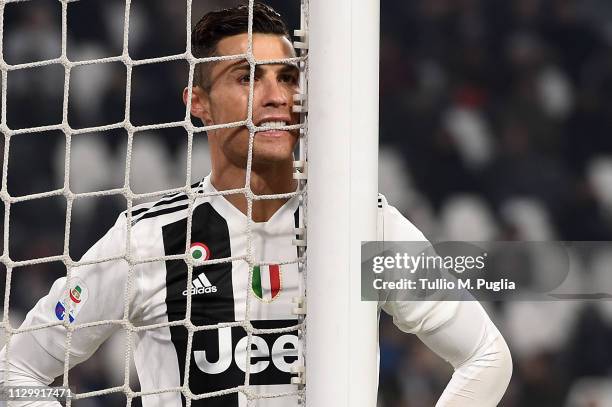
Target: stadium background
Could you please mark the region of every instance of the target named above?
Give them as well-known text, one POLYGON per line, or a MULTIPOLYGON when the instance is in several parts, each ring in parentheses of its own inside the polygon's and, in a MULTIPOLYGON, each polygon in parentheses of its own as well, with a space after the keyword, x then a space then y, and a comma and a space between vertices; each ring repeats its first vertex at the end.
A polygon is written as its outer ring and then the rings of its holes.
MULTIPOLYGON (((612 240, 612 3, 606 0, 382 0, 380 191, 431 239, 472 240, 612 240)), ((514 376, 501 406, 539 407, 612 406, 612 307, 606 302, 564 302, 548 303, 521 302, 485 304, 510 345, 514 360, 514 376)), ((385 316, 381 321, 380 407, 432 407, 452 371, 413 336, 399 333, 385 316)), ((3 59, 12 65, 60 56, 61 6, 56 0, 35 0, 5 5, 3 59)), ((118 122, 124 118, 126 69, 122 63, 74 67, 70 84, 69 123, 74 129, 118 122)), ((61 188, 64 182, 65 136, 59 131, 13 136, 11 142, 7 183, 11 195, 18 196, 61 188)), ((61 123, 64 67, 54 65, 8 73, 7 123, 11 129, 61 123)), ((82 0, 68 5, 68 58, 80 60, 120 55, 122 50, 124 2, 117 0, 82 0)), ((131 181, 134 192, 147 192, 181 186, 185 181, 187 135, 182 128, 138 133, 135 137, 131 181)), ((182 60, 133 68, 130 119, 137 125, 183 120, 184 112, 180 91, 186 85, 188 64, 182 60)), ((118 130, 72 137, 70 187, 76 193, 123 186, 127 133, 118 130)), ((132 2, 129 52, 134 60, 181 53, 185 48, 185 9, 183 1, 137 0, 132 2)), ((24 202, 11 206, 10 254, 16 260, 62 254, 66 201, 61 197, 24 202)), ((126 204, 120 196, 75 201, 70 243, 70 254, 76 259, 103 234, 126 204)), ((74 369, 69 380, 81 391, 101 389, 122 383, 124 342, 120 335, 101 347, 93 358, 74 369)), ((10 299, 11 323, 15 327, 65 268, 59 263, 15 269, 10 299)), ((598 252, 583 261, 584 277, 611 288, 612 251, 598 252)), ((205 135, 195 135, 193 167, 194 181, 209 171, 205 135)), ((297 27, 299 1, 269 1, 289 19, 291 29, 297 27)), ((231 5, 233 1, 194 0, 193 20, 211 9, 231 5)), ((126 397, 117 395, 74 403, 78 406, 122 405, 126 397)))

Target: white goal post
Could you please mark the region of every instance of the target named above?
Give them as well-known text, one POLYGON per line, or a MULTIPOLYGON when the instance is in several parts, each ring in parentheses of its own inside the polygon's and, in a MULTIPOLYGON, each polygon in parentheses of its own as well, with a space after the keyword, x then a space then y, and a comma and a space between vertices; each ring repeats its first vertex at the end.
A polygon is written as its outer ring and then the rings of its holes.
POLYGON ((308 211, 306 351, 306 403, 308 407, 323 406, 346 407, 374 407, 376 403, 378 370, 378 326, 376 302, 361 302, 360 285, 360 241, 376 240, 376 222, 379 86, 379 44, 380 0, 310 0, 309 5, 308 158, 308 211))

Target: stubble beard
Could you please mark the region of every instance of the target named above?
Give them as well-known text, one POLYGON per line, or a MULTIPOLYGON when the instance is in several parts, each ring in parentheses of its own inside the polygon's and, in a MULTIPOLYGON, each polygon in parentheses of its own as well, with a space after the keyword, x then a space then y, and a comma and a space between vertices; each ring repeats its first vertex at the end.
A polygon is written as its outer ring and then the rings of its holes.
MULTIPOLYGON (((285 164, 291 164, 293 160, 295 147, 297 144, 297 137, 293 132, 291 142, 283 138, 283 140, 258 140, 257 133, 253 142, 253 149, 251 167, 253 171, 270 169, 274 167, 281 167, 285 164)), ((226 139, 223 143, 222 150, 227 160, 234 166, 245 169, 247 168, 249 153, 249 132, 244 130, 226 135, 219 135, 226 139)))

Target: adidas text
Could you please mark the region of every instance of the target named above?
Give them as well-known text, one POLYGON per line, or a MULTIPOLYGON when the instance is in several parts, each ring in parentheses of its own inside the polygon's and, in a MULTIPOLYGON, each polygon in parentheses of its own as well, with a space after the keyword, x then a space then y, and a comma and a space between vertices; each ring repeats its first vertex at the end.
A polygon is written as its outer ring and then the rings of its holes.
MULTIPOLYGON (((205 294, 216 293, 217 291, 217 287, 215 286, 211 286, 209 287, 200 287, 198 288, 192 287, 190 291, 191 291, 191 295, 201 294, 205 294)), ((187 290, 184 290, 182 293, 183 296, 187 296, 187 290)))

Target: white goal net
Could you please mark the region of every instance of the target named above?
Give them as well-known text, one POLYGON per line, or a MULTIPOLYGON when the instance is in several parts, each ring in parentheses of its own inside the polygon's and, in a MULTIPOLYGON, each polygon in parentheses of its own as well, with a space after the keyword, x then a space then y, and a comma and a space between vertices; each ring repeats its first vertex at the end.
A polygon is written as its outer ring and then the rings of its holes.
MULTIPOLYGON (((296 333, 304 343, 304 301, 305 279, 300 282, 301 294, 295 298, 295 325, 279 328, 262 328, 252 322, 258 318, 252 311, 256 293, 248 289, 244 317, 239 320, 208 325, 194 324, 191 317, 193 304, 192 279, 197 278, 195 267, 242 261, 252 270, 272 265, 258 260, 252 240, 253 216, 253 203, 259 200, 299 197, 301 205, 295 231, 296 259, 280 261, 274 265, 297 264, 301 278, 305 275, 306 138, 307 18, 307 0, 294 0, 296 9, 300 9, 302 26, 296 32, 297 57, 270 61, 257 61, 253 54, 253 0, 248 1, 249 12, 248 31, 249 45, 246 54, 198 59, 191 52, 192 16, 195 1, 166 1, 166 10, 183 9, 187 18, 183 24, 186 40, 184 52, 152 58, 134 58, 130 51, 130 29, 144 21, 134 18, 134 6, 146 11, 147 5, 128 0, 124 4, 120 55, 98 58, 70 59, 69 36, 73 22, 69 19, 70 7, 87 7, 87 1, 61 0, 56 2, 61 9, 59 18, 60 42, 59 56, 20 63, 12 63, 5 57, 18 42, 9 42, 5 28, 10 22, 5 19, 8 10, 36 0, 0 0, 1 98, 1 117, 0 128, 4 137, 1 197, 4 209, 2 264, 5 272, 2 325, 7 359, 2 367, 4 384, 10 384, 9 364, 13 339, 21 334, 62 326, 65 330, 64 372, 61 381, 53 384, 77 389, 72 398, 66 401, 66 405, 80 405, 82 399, 93 399, 114 394, 123 394, 126 405, 138 405, 148 397, 166 393, 180 394, 187 406, 229 394, 236 394, 250 406, 260 405, 261 400, 279 399, 304 401, 303 364, 303 346, 293 350, 297 361, 292 372, 294 379, 290 390, 266 392, 251 382, 252 370, 263 349, 257 347, 259 336, 296 333), (191 94, 194 74, 197 64, 229 59, 246 60, 250 67, 250 81, 248 115, 243 121, 207 126, 194 125, 190 116, 191 101, 189 97, 183 119, 149 124, 134 123, 132 81, 134 70, 145 66, 183 60, 188 66, 187 86, 191 94), (233 256, 200 262, 194 260, 188 238, 182 253, 176 255, 142 258, 132 249, 132 229, 139 215, 134 208, 140 202, 184 196, 187 211, 186 236, 190 236, 193 228, 193 212, 197 200, 207 197, 242 194, 247 202, 245 228, 247 239, 246 251, 233 256), (296 192, 279 195, 256 195, 251 190, 251 170, 255 132, 269 130, 271 126, 257 127, 253 121, 254 78, 256 66, 269 63, 297 64, 301 70, 300 85, 303 93, 295 95, 294 110, 301 113, 301 123, 280 128, 300 132, 300 139, 294 162, 294 177, 299 181, 296 192), (193 174, 196 160, 194 146, 196 137, 208 131, 229 127, 246 127, 250 133, 246 177, 243 188, 209 193, 191 185, 193 179, 207 174, 193 174), (174 260, 184 261, 187 269, 186 304, 184 318, 162 323, 139 325, 130 320, 130 299, 135 295, 136 267, 174 260), (117 256, 80 261, 71 255, 72 234, 79 233, 72 222, 78 202, 113 196, 124 197, 126 204, 126 237, 123 253, 117 256), (236 348, 236 355, 243 358, 244 379, 239 385, 204 393, 193 392, 189 380, 194 336, 204 331, 220 331, 226 328, 241 328, 246 332, 243 350, 236 348), (182 326, 187 332, 187 345, 184 375, 178 387, 140 390, 131 380, 133 376, 133 338, 146 331, 182 326), (126 71, 124 108, 122 118, 115 122, 83 127, 75 126, 71 121, 69 110, 78 84, 75 73, 78 68, 122 64, 126 71), (125 336, 125 349, 121 349, 123 364, 123 381, 114 386, 81 392, 82 382, 70 372, 74 357, 71 347, 77 331, 100 327, 104 325, 115 325, 125 336), (180 129, 186 133, 186 163, 181 185, 142 193, 136 192, 131 182, 134 178, 134 150, 139 136, 167 129, 180 129), (62 183, 55 188, 34 193, 14 194, 11 190, 11 166, 16 161, 37 160, 31 156, 14 157, 16 138, 50 132, 61 133, 65 145, 62 183), (74 273, 79 267, 117 261, 127 264, 127 281, 122 292, 115 293, 116 300, 123 303, 123 318, 82 323, 72 317, 79 311, 71 300, 71 295, 86 295, 74 287, 74 273), (122 183, 117 187, 81 192, 73 190, 78 178, 86 175, 70 167, 78 137, 122 130, 126 136, 125 161, 121 171, 122 183), (10 121, 12 105, 11 89, 18 85, 17 72, 47 67, 59 67, 63 70, 61 120, 53 124, 29 125, 27 119, 17 128, 10 121), (65 308, 55 322, 17 328, 11 322, 14 305, 28 288, 18 287, 15 282, 28 268, 48 264, 64 264, 66 280, 62 303, 65 308), (22 259, 14 256, 15 242, 11 243, 21 224, 15 220, 15 206, 49 198, 65 199, 65 214, 61 249, 58 253, 42 250, 31 250, 42 255, 22 259)), ((35 41, 45 40, 44 32, 35 32, 40 21, 21 31, 22 35, 35 41)), ((92 102, 85 97, 78 102, 100 108, 100 102, 92 102)), ((253 287, 253 272, 248 277, 247 287, 253 287)), ((90 80, 83 78, 84 83, 95 82, 99 79, 94 75, 90 80)), ((45 18, 34 12, 32 18, 45 18)), ((87 150, 79 149, 79 154, 87 154, 87 150)), ((157 30, 164 31, 165 27, 159 26, 157 30)), ((151 83, 152 88, 162 84, 151 83)), ((277 405, 289 405, 280 401, 277 405)))

